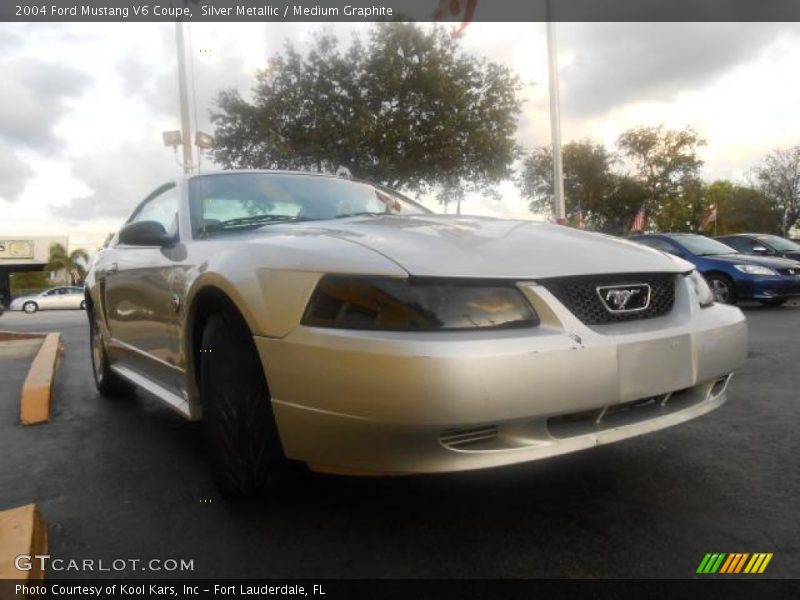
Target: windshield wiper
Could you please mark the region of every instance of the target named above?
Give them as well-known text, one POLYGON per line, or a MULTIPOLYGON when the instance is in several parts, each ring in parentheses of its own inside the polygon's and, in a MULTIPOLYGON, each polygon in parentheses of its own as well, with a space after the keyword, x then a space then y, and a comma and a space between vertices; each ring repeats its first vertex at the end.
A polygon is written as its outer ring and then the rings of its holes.
POLYGON ((252 216, 229 219, 224 221, 207 223, 199 229, 209 231, 218 231, 241 228, 256 227, 272 223, 292 222, 308 220, 302 217, 286 215, 256 215, 252 216))
POLYGON ((334 218, 338 219, 345 218, 361 216, 382 216, 395 214, 396 213, 383 212, 361 211, 362 212, 357 212, 338 214, 334 218))

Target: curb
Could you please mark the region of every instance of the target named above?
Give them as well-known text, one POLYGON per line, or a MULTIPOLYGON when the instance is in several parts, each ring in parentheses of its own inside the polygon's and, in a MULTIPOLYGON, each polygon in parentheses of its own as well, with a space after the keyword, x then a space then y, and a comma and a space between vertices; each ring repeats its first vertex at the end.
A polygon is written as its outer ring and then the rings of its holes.
POLYGON ((47 333, 44 341, 32 363, 22 388, 20 403, 20 420, 23 425, 30 425, 48 422, 50 418, 50 414, 54 380, 63 350, 59 333, 47 333))
POLYGON ((7 331, 0 331, 0 342, 9 341, 15 341, 33 339, 39 339, 45 337, 46 334, 40 333, 30 333, 7 331))
POLYGON ((34 555, 48 555, 48 543, 46 522, 36 504, 30 504, 8 510, 0 511, 0 580, 7 579, 40 580, 44 578, 44 571, 39 560, 33 560, 34 555), (15 565, 16 559, 20 554, 30 559, 30 570, 18 570, 15 565))

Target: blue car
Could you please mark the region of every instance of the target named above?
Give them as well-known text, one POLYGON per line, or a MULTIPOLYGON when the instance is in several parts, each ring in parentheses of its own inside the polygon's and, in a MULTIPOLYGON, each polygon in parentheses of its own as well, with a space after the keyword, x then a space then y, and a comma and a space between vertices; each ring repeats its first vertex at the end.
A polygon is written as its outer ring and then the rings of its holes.
POLYGON ((680 257, 692 263, 705 276, 717 302, 733 304, 740 300, 756 300, 766 305, 781 305, 791 298, 800 297, 800 262, 776 257, 746 255, 725 244, 705 236, 693 234, 664 233, 636 235, 629 238, 639 243, 680 257))

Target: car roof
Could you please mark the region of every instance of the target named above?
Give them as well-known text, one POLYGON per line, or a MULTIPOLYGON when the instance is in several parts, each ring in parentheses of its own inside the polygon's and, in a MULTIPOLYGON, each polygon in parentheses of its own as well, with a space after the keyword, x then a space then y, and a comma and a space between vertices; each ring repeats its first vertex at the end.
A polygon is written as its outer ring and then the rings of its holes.
POLYGON ((684 237, 709 237, 704 235, 700 234, 680 232, 653 232, 651 233, 647 233, 635 235, 631 237, 659 237, 675 238, 684 237))

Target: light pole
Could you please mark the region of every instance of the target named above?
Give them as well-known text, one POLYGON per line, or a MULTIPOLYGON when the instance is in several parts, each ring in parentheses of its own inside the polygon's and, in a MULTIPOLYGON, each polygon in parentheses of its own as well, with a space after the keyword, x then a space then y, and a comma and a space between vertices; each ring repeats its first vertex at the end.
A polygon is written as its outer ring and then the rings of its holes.
POLYGON ((190 120, 188 100, 188 94, 186 78, 186 61, 184 44, 183 25, 183 21, 176 21, 176 38, 178 62, 179 98, 180 102, 182 146, 183 148, 183 169, 186 174, 192 173, 193 165, 192 136, 190 130, 190 120))
POLYGON ((555 212, 556 219, 559 224, 566 224, 566 216, 564 199, 563 168, 561 148, 560 113, 558 73, 557 52, 555 25, 551 20, 551 1, 547 0, 546 6, 547 24, 547 35, 549 78, 550 113, 551 127, 551 141, 553 164, 553 181, 555 212))

